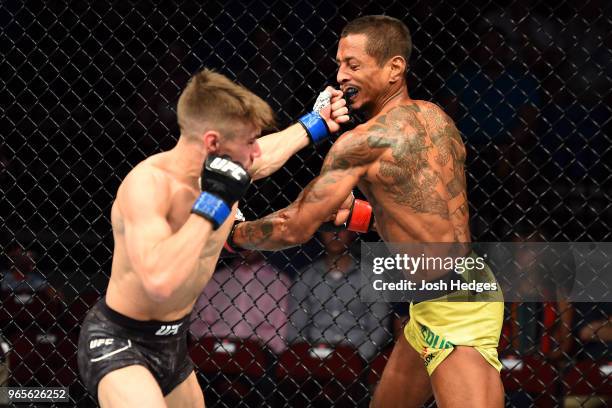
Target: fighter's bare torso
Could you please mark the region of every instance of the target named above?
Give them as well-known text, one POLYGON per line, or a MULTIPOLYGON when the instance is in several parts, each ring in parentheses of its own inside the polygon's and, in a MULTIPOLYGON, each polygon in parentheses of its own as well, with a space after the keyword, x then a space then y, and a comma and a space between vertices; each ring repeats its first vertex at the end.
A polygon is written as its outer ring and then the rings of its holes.
POLYGON ((130 177, 139 177, 139 173, 145 172, 154 176, 156 190, 160 190, 160 204, 164 210, 166 220, 173 234, 181 228, 189 216, 192 205, 201 192, 196 180, 189 180, 173 169, 168 153, 160 153, 149 158, 138 164, 120 185, 111 212, 111 218, 114 241, 114 249, 111 276, 106 296, 107 304, 113 309, 129 317, 139 320, 154 320, 167 321, 179 319, 190 312, 197 298, 212 275, 222 248, 231 228, 235 214, 231 214, 225 224, 211 234, 199 257, 191 278, 176 291, 169 299, 159 302, 150 298, 145 289, 141 278, 134 269, 126 248, 124 222, 124 209, 134 204, 129 202, 126 192, 126 183, 130 177))
POLYGON ((368 166, 358 185, 373 207, 379 234, 387 242, 470 242, 464 165, 466 154, 462 140, 452 120, 437 105, 424 101, 410 100, 384 110, 351 132, 356 136, 364 138, 367 142, 367 148, 377 152, 377 157, 368 166))

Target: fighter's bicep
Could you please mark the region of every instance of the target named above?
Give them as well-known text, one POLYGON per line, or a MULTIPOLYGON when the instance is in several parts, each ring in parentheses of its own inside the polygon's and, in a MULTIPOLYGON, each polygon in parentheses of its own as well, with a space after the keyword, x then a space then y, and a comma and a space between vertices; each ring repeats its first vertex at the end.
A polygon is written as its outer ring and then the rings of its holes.
POLYGON ((140 174, 134 174, 127 177, 118 197, 119 207, 123 216, 123 223, 125 238, 125 247, 129 258, 133 266, 137 269, 142 265, 147 263, 147 259, 155 248, 156 244, 173 234, 166 217, 167 207, 169 202, 167 188, 154 175, 146 174, 140 174))
POLYGON ((301 228, 308 229, 314 224, 325 222, 330 220, 358 182, 358 177, 353 173, 349 171, 337 170, 331 170, 323 173, 308 184, 296 201, 295 209, 299 215, 295 218, 301 221, 302 224, 301 228))
POLYGON ((302 192, 288 213, 296 210, 299 215, 290 218, 299 221, 299 227, 308 230, 315 224, 328 221, 346 199, 348 195, 366 172, 371 159, 371 153, 363 143, 367 143, 366 138, 362 132, 350 132, 345 134, 336 141, 326 156, 320 175, 310 182, 302 192))
POLYGON ((346 197, 359 180, 359 178, 355 172, 343 170, 329 170, 324 172, 316 178, 305 188, 304 192, 305 202, 314 203, 332 203, 336 201, 340 201, 339 205, 346 197))
POLYGON ((369 166, 378 159, 382 151, 381 149, 377 149, 372 145, 371 134, 366 131, 354 131, 343 134, 334 144, 326 156, 323 165, 322 172, 329 170, 351 170, 353 173, 357 172, 363 175, 369 166))

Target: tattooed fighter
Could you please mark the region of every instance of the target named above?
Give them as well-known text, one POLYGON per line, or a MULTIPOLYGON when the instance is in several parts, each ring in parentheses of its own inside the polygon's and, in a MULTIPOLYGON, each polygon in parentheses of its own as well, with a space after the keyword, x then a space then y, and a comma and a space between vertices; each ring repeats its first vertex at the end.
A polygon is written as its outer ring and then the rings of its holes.
MULTIPOLYGON (((461 137, 452 120, 435 104, 410 98, 405 80, 412 45, 409 30, 400 20, 384 16, 365 16, 350 22, 342 31, 336 58, 338 65, 337 79, 343 92, 350 95, 353 108, 363 112, 368 121, 341 136, 329 151, 319 176, 313 180, 290 206, 256 221, 237 224, 231 236, 233 246, 252 249, 273 250, 294 246, 310 239, 320 225, 330 219, 351 193, 354 186, 358 186, 372 205, 356 200, 352 205, 347 224, 351 229, 366 231, 374 213, 378 232, 386 242, 402 243, 421 242, 469 242, 468 208, 464 170, 465 150, 461 137)), ((411 319, 394 348, 372 402, 372 407, 419 407, 433 395, 439 407, 503 407, 503 387, 498 373, 501 367, 496 351, 503 318, 503 302, 439 302, 425 301, 411 305, 411 319), (426 342, 432 333, 444 342, 426 342)))

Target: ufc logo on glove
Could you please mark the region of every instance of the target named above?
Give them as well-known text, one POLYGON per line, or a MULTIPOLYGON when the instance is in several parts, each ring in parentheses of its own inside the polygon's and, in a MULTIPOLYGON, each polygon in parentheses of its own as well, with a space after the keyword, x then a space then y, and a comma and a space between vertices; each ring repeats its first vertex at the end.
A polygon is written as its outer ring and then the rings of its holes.
POLYGON ((216 157, 210 165, 211 168, 225 172, 229 172, 236 180, 240 180, 244 177, 245 173, 246 173, 244 169, 235 163, 221 157, 216 157))

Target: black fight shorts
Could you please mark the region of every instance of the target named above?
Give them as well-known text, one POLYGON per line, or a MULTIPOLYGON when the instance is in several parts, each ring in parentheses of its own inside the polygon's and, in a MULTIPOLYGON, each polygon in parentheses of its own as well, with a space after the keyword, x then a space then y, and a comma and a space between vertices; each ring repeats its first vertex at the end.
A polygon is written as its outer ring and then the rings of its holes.
POLYGON ((105 375, 115 370, 132 365, 141 365, 149 370, 159 385, 164 396, 168 394, 188 377, 193 370, 193 364, 188 355, 187 336, 189 325, 189 315, 179 320, 170 322, 152 321, 138 321, 127 317, 107 307, 104 297, 88 313, 81 327, 78 345, 78 364, 80 376, 88 390, 97 399, 98 384, 105 375))

